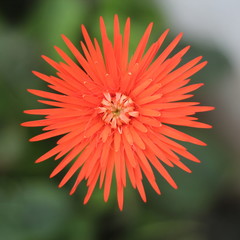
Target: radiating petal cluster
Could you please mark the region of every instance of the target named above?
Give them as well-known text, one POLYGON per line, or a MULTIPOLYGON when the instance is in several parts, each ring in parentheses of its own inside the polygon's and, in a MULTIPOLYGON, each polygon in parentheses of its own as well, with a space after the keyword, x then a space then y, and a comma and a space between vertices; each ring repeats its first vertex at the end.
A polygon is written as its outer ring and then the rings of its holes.
POLYGON ((51 107, 49 108, 28 110, 24 113, 46 116, 42 119, 23 123, 22 126, 33 127, 43 127, 43 133, 30 139, 30 141, 38 141, 57 136, 61 136, 53 148, 36 160, 36 162, 41 162, 54 156, 59 162, 50 177, 54 176, 67 167, 67 172, 60 183, 60 187, 67 183, 72 176, 76 174, 76 180, 70 193, 74 193, 80 183, 84 180, 88 188, 84 203, 87 203, 97 183, 104 189, 104 201, 108 200, 113 177, 116 177, 117 196, 119 208, 123 208, 124 191, 127 175, 133 187, 137 189, 142 199, 146 202, 146 197, 142 180, 144 174, 156 193, 161 194, 152 169, 155 168, 172 187, 177 188, 176 184, 163 165, 171 167, 177 166, 187 172, 192 172, 189 168, 181 162, 180 155, 192 161, 199 162, 185 147, 174 140, 178 140, 200 145, 207 145, 201 141, 178 130, 170 125, 176 125, 201 128, 208 128, 212 126, 200 122, 193 115, 198 112, 210 111, 214 107, 204 106, 199 106, 199 102, 184 101, 193 96, 191 92, 202 86, 204 84, 190 84, 190 77, 206 65, 206 61, 200 62, 203 57, 197 57, 185 64, 178 67, 183 57, 189 49, 189 45, 175 54, 171 54, 182 37, 182 32, 164 49, 159 49, 170 30, 166 30, 147 50, 146 48, 153 24, 149 24, 136 49, 133 56, 129 57, 130 19, 127 19, 122 35, 120 31, 118 16, 114 16, 114 37, 112 43, 108 38, 104 21, 100 17, 100 26, 102 41, 102 47, 96 39, 91 40, 86 28, 82 26, 82 32, 85 42, 80 42, 82 54, 65 35, 61 36, 76 59, 71 59, 66 53, 57 47, 55 49, 64 61, 57 62, 45 56, 41 57, 56 70, 56 76, 48 76, 38 72, 32 72, 38 77, 48 83, 48 87, 55 91, 27 90, 31 93, 45 99, 38 101, 51 107))

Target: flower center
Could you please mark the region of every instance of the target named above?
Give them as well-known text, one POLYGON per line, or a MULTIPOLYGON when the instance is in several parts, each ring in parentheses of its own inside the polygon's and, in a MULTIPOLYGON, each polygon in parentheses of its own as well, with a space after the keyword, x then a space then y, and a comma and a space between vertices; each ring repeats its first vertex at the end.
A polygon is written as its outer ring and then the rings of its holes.
POLYGON ((110 93, 104 93, 104 97, 101 103, 101 105, 98 109, 98 114, 102 114, 102 118, 104 122, 111 125, 111 128, 118 129, 119 132, 122 133, 122 125, 127 124, 130 122, 132 117, 138 117, 139 113, 138 111, 135 111, 135 105, 131 98, 130 98, 125 95, 120 93, 116 93, 115 95, 111 95, 110 93))

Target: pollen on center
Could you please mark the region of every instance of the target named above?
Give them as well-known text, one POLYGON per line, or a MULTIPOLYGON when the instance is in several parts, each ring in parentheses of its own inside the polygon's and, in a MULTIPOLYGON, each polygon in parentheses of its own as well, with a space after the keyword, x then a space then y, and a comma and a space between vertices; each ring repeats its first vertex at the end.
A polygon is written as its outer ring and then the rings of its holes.
POLYGON ((111 128, 118 129, 121 134, 122 131, 122 126, 129 123, 130 122, 132 117, 137 117, 139 116, 139 112, 135 110, 135 105, 131 98, 130 98, 123 94, 118 92, 114 94, 111 94, 107 92, 108 93, 104 93, 104 96, 101 102, 101 106, 98 107, 98 113, 102 115, 102 120, 107 124, 111 125, 111 128))

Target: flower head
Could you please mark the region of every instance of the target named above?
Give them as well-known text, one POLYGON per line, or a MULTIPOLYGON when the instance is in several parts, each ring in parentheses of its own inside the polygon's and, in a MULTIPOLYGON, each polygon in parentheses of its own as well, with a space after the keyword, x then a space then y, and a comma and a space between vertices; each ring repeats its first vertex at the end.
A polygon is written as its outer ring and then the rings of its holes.
POLYGON ((159 50, 169 31, 168 29, 146 51, 146 47, 152 27, 152 23, 148 26, 129 62, 128 50, 130 35, 130 18, 126 21, 123 36, 120 32, 118 16, 114 17, 114 38, 113 43, 109 40, 103 19, 100 17, 100 27, 102 39, 102 49, 96 39, 91 40, 86 29, 82 25, 82 32, 85 42, 81 42, 82 55, 67 37, 62 35, 64 41, 77 60, 77 63, 59 48, 54 47, 65 62, 56 62, 46 56, 42 56, 44 60, 56 69, 56 76, 48 76, 38 72, 32 72, 38 77, 48 83, 55 93, 37 90, 27 90, 31 93, 48 100, 39 100, 39 102, 55 107, 51 108, 26 110, 26 114, 46 115, 43 119, 23 123, 22 126, 33 127, 43 127, 43 133, 30 139, 30 141, 38 141, 61 135, 55 146, 35 161, 41 162, 54 156, 56 160, 61 158, 60 162, 49 177, 53 177, 69 165, 67 173, 59 184, 61 188, 74 174, 78 175, 70 193, 74 193, 80 183, 84 180, 89 188, 83 203, 87 203, 98 181, 100 186, 104 188, 104 200, 108 201, 113 175, 116 177, 118 208, 123 209, 123 196, 126 183, 126 175, 128 175, 132 186, 138 190, 142 199, 146 202, 146 197, 142 180, 144 174, 155 191, 160 194, 152 168, 154 167, 167 181, 172 187, 177 188, 176 184, 163 165, 176 166, 187 172, 192 172, 189 168, 181 162, 180 155, 192 161, 199 162, 186 148, 172 139, 184 141, 200 145, 206 145, 205 143, 176 129, 169 125, 177 125, 201 128, 210 128, 210 125, 199 122, 193 115, 198 112, 210 111, 214 107, 200 106, 198 102, 182 101, 194 96, 190 93, 204 84, 193 84, 189 85, 190 77, 205 66, 207 62, 200 62, 203 57, 197 57, 177 68, 182 58, 189 49, 189 45, 169 58, 169 56, 182 37, 181 33, 156 57, 159 50))

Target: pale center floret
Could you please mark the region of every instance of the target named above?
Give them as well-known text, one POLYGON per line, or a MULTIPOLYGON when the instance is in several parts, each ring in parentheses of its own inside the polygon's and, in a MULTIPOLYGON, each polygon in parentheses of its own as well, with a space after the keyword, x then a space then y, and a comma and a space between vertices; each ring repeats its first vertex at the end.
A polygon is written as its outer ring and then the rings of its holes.
POLYGON ((102 118, 104 122, 112 126, 111 127, 111 128, 118 129, 119 132, 122 133, 122 126, 125 124, 129 124, 129 121, 130 123, 132 117, 138 117, 140 112, 136 111, 135 112, 135 107, 134 103, 131 98, 130 98, 125 95, 120 93, 116 93, 115 95, 111 95, 110 93, 104 93, 104 97, 101 103, 101 105, 98 109, 98 113, 102 114, 102 118))

